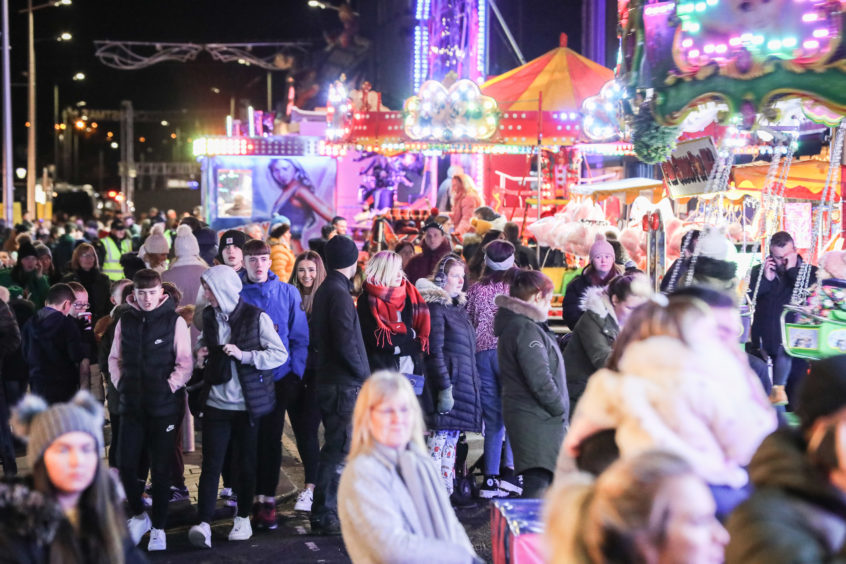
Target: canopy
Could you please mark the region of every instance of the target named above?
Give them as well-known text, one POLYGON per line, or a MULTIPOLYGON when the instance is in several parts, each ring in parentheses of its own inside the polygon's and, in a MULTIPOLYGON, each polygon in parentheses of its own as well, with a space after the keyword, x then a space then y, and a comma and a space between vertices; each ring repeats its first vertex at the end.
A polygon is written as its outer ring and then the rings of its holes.
POLYGON ((561 34, 560 46, 525 64, 503 74, 490 79, 481 86, 483 94, 495 98, 501 111, 524 111, 537 110, 539 93, 542 93, 542 110, 549 111, 579 112, 583 100, 598 93, 603 85, 614 77, 613 71, 590 60, 567 48, 567 34, 561 34))
POLYGON ((664 196, 663 181, 647 178, 629 178, 625 179, 576 185, 570 188, 571 194, 589 196, 596 201, 601 201, 611 196, 616 196, 630 204, 640 195, 644 192, 652 191, 648 196, 653 203, 658 203, 664 196))
MULTIPOLYGON (((824 188, 830 162, 826 159, 812 158, 792 162, 786 184, 785 197, 795 199, 818 201, 822 198, 822 192, 824 188)), ((760 192, 763 188, 770 162, 764 161, 756 161, 745 165, 736 165, 732 172, 736 190, 741 191, 760 192)), ((840 201, 840 189, 839 182, 835 180, 834 201, 840 201)))

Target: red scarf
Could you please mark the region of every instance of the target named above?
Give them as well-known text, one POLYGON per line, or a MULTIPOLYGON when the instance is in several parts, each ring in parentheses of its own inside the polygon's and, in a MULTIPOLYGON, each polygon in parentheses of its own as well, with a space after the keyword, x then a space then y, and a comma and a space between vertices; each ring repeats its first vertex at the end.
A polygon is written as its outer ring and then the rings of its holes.
POLYGON ((412 310, 412 326, 424 352, 428 352, 428 345, 430 329, 430 317, 428 307, 416 287, 404 279, 401 285, 396 287, 381 286, 365 282, 365 288, 367 292, 370 309, 377 324, 375 334, 378 346, 392 345, 391 334, 407 334, 407 326, 401 321, 396 321, 401 317, 397 314, 405 307, 406 297, 410 298, 412 310))

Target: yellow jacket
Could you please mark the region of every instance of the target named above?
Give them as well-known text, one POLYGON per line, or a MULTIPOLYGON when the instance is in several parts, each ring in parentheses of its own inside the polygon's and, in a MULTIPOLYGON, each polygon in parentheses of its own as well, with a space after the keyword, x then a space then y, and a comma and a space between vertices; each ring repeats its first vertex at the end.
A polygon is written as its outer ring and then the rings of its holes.
POLYGON ((271 238, 267 240, 271 248, 271 269, 281 281, 288 282, 291 276, 296 257, 292 250, 283 242, 275 238, 271 238))

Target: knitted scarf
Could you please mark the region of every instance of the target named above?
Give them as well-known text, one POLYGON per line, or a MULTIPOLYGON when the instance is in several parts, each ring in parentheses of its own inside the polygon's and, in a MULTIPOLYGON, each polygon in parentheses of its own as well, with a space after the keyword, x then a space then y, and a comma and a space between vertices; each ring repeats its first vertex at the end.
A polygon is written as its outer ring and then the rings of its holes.
POLYGON ((417 289, 404 278, 402 284, 396 287, 377 285, 365 282, 365 288, 367 292, 370 309, 378 325, 375 333, 377 344, 381 347, 392 344, 391 334, 407 334, 407 328, 398 315, 404 307, 406 298, 410 298, 412 310, 412 326, 424 352, 428 352, 429 347, 430 319, 428 307, 417 289))

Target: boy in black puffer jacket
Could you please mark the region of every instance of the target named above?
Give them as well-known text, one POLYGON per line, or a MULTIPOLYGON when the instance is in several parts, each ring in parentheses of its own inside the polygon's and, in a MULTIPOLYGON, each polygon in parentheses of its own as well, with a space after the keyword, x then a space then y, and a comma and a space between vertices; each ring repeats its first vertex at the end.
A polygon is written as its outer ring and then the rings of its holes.
POLYGON ((174 303, 163 291, 160 275, 153 270, 143 269, 136 273, 133 282, 133 295, 130 299, 131 308, 125 312, 117 323, 108 362, 110 377, 119 394, 120 430, 118 460, 121 478, 132 514, 128 524, 133 543, 138 543, 147 531, 151 531, 148 551, 166 549, 165 529, 170 495, 170 456, 176 446, 177 429, 184 402, 184 387, 192 374, 192 360, 189 331, 186 323, 175 311, 174 303), (140 462, 147 451, 151 461, 153 512, 152 522, 144 510, 142 482, 137 479, 140 462))

